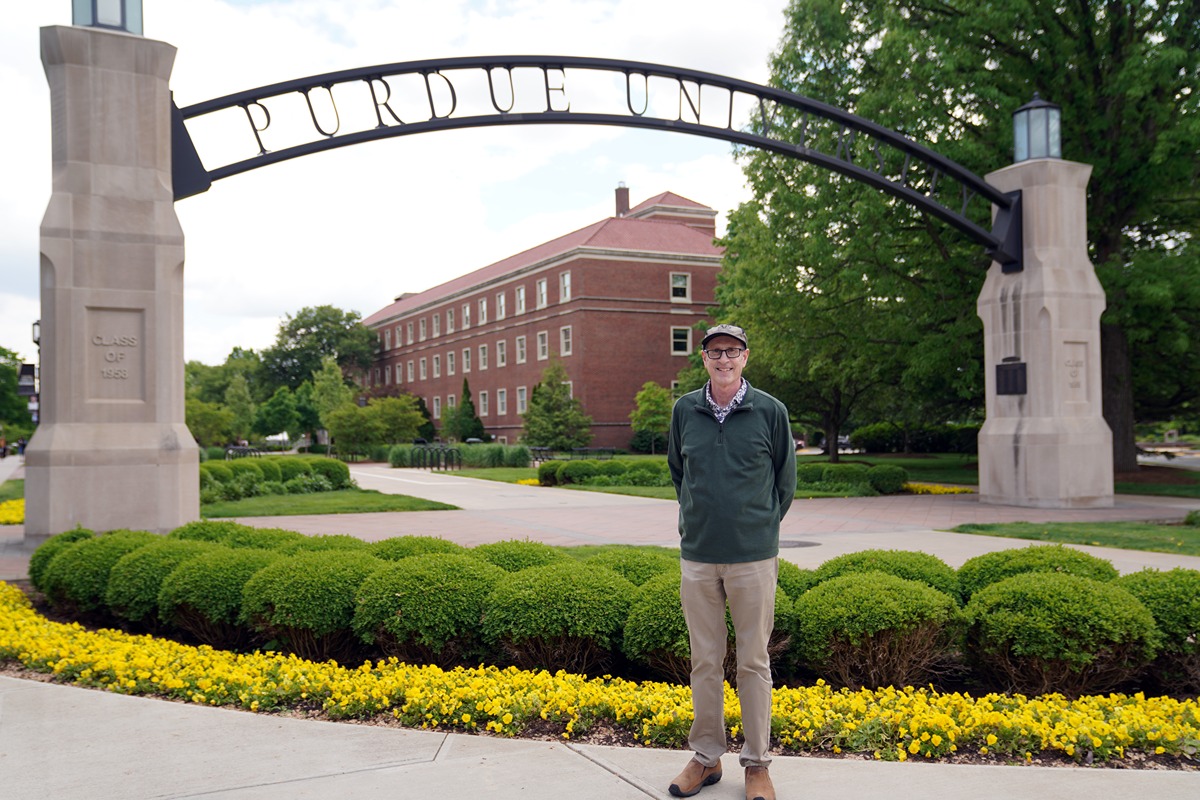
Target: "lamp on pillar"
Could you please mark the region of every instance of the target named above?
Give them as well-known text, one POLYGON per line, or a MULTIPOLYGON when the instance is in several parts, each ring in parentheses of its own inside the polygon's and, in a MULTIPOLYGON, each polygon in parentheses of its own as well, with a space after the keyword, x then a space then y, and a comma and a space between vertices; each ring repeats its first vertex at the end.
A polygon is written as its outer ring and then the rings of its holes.
POLYGON ((1030 159, 1047 158, 1061 158, 1061 107, 1044 100, 1035 91, 1033 100, 1017 109, 1013 114, 1014 136, 1014 162, 1019 163, 1030 159))
POLYGON ((76 26, 93 27, 121 31, 137 35, 143 35, 142 0, 72 0, 73 12, 72 24, 76 26))

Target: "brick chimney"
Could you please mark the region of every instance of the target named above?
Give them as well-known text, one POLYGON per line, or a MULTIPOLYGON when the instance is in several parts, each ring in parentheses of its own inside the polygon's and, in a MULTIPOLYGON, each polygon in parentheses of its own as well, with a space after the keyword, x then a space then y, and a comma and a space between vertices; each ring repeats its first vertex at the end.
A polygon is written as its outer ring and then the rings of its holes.
POLYGON ((629 190, 623 181, 618 183, 618 186, 615 191, 616 209, 616 217, 624 217, 628 212, 630 208, 629 199, 629 190))

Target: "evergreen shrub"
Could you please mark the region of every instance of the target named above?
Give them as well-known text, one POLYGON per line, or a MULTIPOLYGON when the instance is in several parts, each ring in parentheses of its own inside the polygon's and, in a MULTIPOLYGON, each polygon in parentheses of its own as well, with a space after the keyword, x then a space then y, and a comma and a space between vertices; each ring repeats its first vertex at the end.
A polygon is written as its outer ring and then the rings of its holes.
POLYGON ((525 445, 518 444, 505 446, 503 467, 528 468, 532 462, 532 454, 529 448, 525 445))
POLYGON ((255 463, 263 475, 265 481, 282 482, 282 471, 279 466, 277 457, 266 457, 255 460, 255 463))
POLYGON ((868 470, 867 477, 872 487, 881 494, 896 494, 902 491, 904 486, 908 481, 908 471, 897 465, 882 464, 874 466, 868 470))
POLYGON ((470 550, 472 555, 500 567, 508 572, 515 572, 532 567, 546 565, 554 562, 572 560, 562 550, 543 543, 526 539, 524 540, 508 540, 476 546, 470 550))
POLYGON ((469 554, 468 549, 458 544, 433 536, 425 536, 405 535, 382 540, 372 543, 369 548, 372 555, 386 561, 398 561, 412 556, 438 553, 453 554, 469 554))
POLYGON ((613 653, 618 651, 621 632, 627 618, 634 586, 611 570, 592 568, 566 556, 563 561, 507 574, 496 585, 483 606, 482 631, 486 641, 496 648, 500 659, 524 669, 564 670, 585 675, 610 665, 613 653))
POLYGON ((869 468, 860 464, 837 463, 839 464, 825 464, 822 475, 822 483, 841 484, 852 486, 870 485, 869 468))
POLYGON ((647 550, 638 548, 618 546, 600 549, 593 553, 587 554, 583 562, 590 567, 609 569, 628 580, 635 586, 640 586, 652 577, 667 572, 677 572, 679 568, 679 556, 677 551, 664 548, 660 550, 647 550))
POLYGON ((914 551, 872 549, 845 554, 833 558, 821 564, 815 571, 816 582, 820 583, 842 575, 881 572, 922 583, 946 594, 959 604, 961 597, 958 577, 954 569, 939 558, 930 554, 914 551))
POLYGON ((1173 693, 1184 692, 1192 694, 1200 694, 1200 571, 1180 568, 1167 571, 1147 570, 1119 577, 1115 584, 1126 590, 1143 603, 1151 613, 1162 636, 1160 654, 1147 673, 1166 691, 1173 693))
POLYGON ((208 461, 223 461, 225 457, 225 448, 220 446, 210 446, 204 449, 208 461))
POLYGON ((313 471, 308 457, 296 456, 285 456, 277 459, 277 465, 279 466, 281 474, 281 479, 285 484, 297 476, 311 474, 313 471))
POLYGON ((81 527, 73 529, 51 536, 37 548, 31 555, 27 573, 32 586, 39 591, 45 592, 43 581, 46 568, 54 557, 70 546, 81 541, 94 538, 95 532, 81 527))
POLYGON ((959 583, 964 600, 968 600, 981 589, 1014 575, 1033 572, 1058 573, 1075 575, 1101 581, 1115 580, 1119 573, 1108 561, 1076 549, 1060 545, 1034 545, 1025 548, 996 551, 968 559, 958 570, 959 583))
POLYGON ((384 565, 366 552, 348 551, 323 551, 284 556, 255 573, 245 584, 240 620, 249 625, 265 638, 275 640, 279 646, 300 657, 316 661, 349 659, 355 652, 355 638, 351 631, 356 592, 368 575, 384 565))
POLYGON ((801 484, 814 484, 821 483, 824 479, 824 471, 827 464, 820 462, 802 462, 797 465, 797 481, 801 484))
POLYGON ((385 654, 412 663, 432 663, 444 668, 468 664, 477 664, 488 656, 479 633, 484 601, 506 573, 498 567, 466 554, 429 553, 407 557, 382 567, 370 575, 359 587, 352 627, 363 642, 377 645, 385 654))
POLYGON ((561 463, 557 470, 556 476, 558 485, 581 484, 597 474, 597 462, 588 460, 574 460, 561 463))
POLYGON ((111 569, 121 557, 151 542, 160 540, 159 535, 146 531, 116 530, 91 538, 81 540, 60 551, 49 563, 43 577, 43 591, 51 604, 57 608, 72 613, 86 613, 103 610, 111 569))
POLYGON ((794 606, 794 649, 802 662, 832 683, 853 688, 923 684, 953 663, 960 628, 958 610, 954 598, 923 583, 876 571, 847 574, 820 583, 796 599, 794 606))
POLYGON ((218 483, 223 484, 231 482, 234 477, 234 472, 224 460, 204 462, 199 468, 202 474, 207 474, 218 483))
POLYGON ((259 463, 259 459, 249 458, 239 458, 225 462, 225 466, 232 472, 235 478, 242 475, 252 475, 257 483, 265 479, 265 474, 259 463))
POLYGON ((548 460, 540 463, 537 468, 537 476, 540 485, 545 486, 558 486, 557 471, 565 462, 554 460, 548 460))
POLYGON ((778 562, 778 587, 793 601, 818 582, 816 571, 811 569, 803 569, 792 563, 781 558, 778 562))
POLYGON ((597 461, 597 474, 614 478, 620 478, 627 472, 630 465, 628 462, 617 460, 597 461))
POLYGON ((671 486, 671 480, 668 466, 665 461, 642 461, 632 463, 624 474, 623 484, 631 486, 671 486))
POLYGON ((281 546, 278 550, 286 555, 290 555, 305 552, 344 551, 350 550, 357 551, 369 551, 369 544, 363 540, 347 534, 321 534, 319 535, 306 536, 281 546))
POLYGON ((394 445, 389 449, 387 461, 392 468, 404 468, 412 466, 412 455, 413 445, 404 444, 402 445, 394 445))
POLYGON ((335 488, 324 474, 308 473, 297 475, 283 482, 288 494, 305 494, 331 491, 335 488))
POLYGON ((189 633, 202 643, 219 649, 240 650, 248 648, 261 641, 252 629, 238 622, 243 602, 243 590, 247 581, 257 572, 282 556, 274 552, 256 549, 239 549, 217 546, 217 548, 182 563, 163 579, 157 601, 160 619, 165 625, 189 633))
POLYGON ((1151 613, 1137 598, 1114 581, 1105 582, 1065 573, 1031 572, 1015 575, 976 591, 964 612, 968 626, 965 648, 976 671, 1008 690, 1034 695, 1054 692, 1072 696, 1108 692, 1136 676, 1156 656, 1160 634, 1151 613))
POLYGON ((130 622, 143 625, 153 631, 157 630, 159 619, 158 598, 162 583, 168 574, 181 564, 221 546, 214 543, 163 538, 145 545, 121 557, 112 567, 105 595, 105 604, 115 616, 130 622))
POLYGON ((312 456, 307 458, 313 473, 325 477, 332 489, 336 490, 353 487, 354 483, 351 478, 348 466, 343 462, 334 458, 312 456))
POLYGON ((213 520, 201 519, 184 524, 176 528, 167 534, 167 539, 214 542, 223 542, 235 533, 248 527, 239 523, 227 520, 213 520))

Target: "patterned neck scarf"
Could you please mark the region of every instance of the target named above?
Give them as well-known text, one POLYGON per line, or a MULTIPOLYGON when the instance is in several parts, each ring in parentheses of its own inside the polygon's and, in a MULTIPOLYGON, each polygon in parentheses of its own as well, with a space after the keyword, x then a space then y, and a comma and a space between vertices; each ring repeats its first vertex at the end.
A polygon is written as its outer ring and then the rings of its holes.
POLYGON ((747 391, 748 385, 743 377, 740 387, 733 398, 727 406, 721 406, 715 401, 711 392, 711 381, 705 384, 705 399, 709 407, 713 412, 719 423, 723 423, 727 416, 736 408, 740 405, 747 391))

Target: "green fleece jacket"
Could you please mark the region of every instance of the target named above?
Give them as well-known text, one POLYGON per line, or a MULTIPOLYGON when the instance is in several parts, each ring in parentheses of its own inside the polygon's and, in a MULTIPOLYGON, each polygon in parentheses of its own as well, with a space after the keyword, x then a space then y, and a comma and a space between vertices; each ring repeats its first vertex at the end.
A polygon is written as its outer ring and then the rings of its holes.
POLYGON ((720 424, 705 401, 703 388, 685 395, 674 404, 668 447, 668 464, 680 504, 679 523, 682 559, 706 563, 737 563, 769 559, 778 555, 779 525, 792 503, 796 486, 795 446, 785 406, 777 398, 749 386, 741 404, 720 424))

